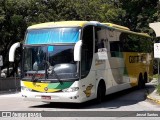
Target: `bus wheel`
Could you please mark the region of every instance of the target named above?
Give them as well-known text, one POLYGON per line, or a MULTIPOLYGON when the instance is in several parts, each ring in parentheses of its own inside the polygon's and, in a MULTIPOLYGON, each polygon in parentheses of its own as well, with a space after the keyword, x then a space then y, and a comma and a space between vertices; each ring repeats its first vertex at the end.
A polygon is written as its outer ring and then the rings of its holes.
POLYGON ((144 82, 147 83, 148 81, 148 76, 146 71, 144 74, 144 82))
POLYGON ((139 74, 138 84, 138 88, 141 89, 145 87, 145 81, 144 81, 142 73, 139 74))
POLYGON ((100 103, 104 100, 105 96, 105 83, 104 82, 100 82, 98 86, 97 93, 97 97, 96 102, 99 103, 100 103))

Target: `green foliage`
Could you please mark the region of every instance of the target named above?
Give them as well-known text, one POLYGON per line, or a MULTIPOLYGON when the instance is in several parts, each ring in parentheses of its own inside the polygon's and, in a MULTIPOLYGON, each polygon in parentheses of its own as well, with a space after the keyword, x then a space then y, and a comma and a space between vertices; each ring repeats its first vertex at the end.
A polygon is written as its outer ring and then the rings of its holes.
MULTIPOLYGON (((38 23, 53 21, 72 20, 86 20, 91 21, 110 22, 126 26, 135 31, 146 32, 154 36, 153 30, 148 27, 149 23, 156 21, 160 21, 160 5, 158 4, 158 0, 0 0, 0 38, 1 42, 0 47, 0 54, 3 55, 4 63, 4 67, 8 66, 9 62, 8 61, 8 53, 10 46, 14 43, 18 41, 23 41, 26 29, 29 26, 38 23)), ((151 43, 146 42, 144 43, 144 47, 151 43)), ((132 46, 134 50, 139 48, 136 46, 132 46)), ((127 43, 126 46, 127 48, 127 43)))
POLYGON ((131 29, 137 31, 152 33, 154 32, 152 30, 151 32, 148 26, 149 23, 157 21, 158 17, 157 10, 158 12, 157 6, 158 0, 120 0, 121 2, 121 6, 126 12, 126 14, 124 18, 123 19, 124 25, 129 27, 131 29))
POLYGON ((157 92, 160 96, 160 85, 159 83, 156 87, 157 88, 157 92))

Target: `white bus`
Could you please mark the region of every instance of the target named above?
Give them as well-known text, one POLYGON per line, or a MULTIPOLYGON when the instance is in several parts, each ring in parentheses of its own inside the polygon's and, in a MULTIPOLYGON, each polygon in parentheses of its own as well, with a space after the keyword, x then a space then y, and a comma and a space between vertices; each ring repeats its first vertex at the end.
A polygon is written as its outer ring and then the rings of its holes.
MULTIPOLYGON (((24 42, 22 45, 23 56, 22 57, 22 67, 21 91, 22 97, 26 100, 50 102, 66 102, 79 103, 94 99, 97 99, 97 101, 101 102, 105 95, 113 93, 136 86, 143 87, 145 86, 145 82, 147 82, 149 77, 148 77, 152 70, 152 54, 144 52, 139 47, 139 51, 135 51, 126 46, 132 40, 129 40, 133 38, 140 42, 143 38, 147 42, 150 37, 148 34, 142 33, 132 32, 129 28, 109 23, 102 23, 94 21, 64 21, 60 22, 52 22, 39 24, 28 27, 25 38, 24 42)), ((20 47, 20 43, 16 43, 11 46, 9 54, 9 61, 14 62, 15 51, 17 47, 20 47)), ((150 50, 149 46, 147 49, 150 50)))

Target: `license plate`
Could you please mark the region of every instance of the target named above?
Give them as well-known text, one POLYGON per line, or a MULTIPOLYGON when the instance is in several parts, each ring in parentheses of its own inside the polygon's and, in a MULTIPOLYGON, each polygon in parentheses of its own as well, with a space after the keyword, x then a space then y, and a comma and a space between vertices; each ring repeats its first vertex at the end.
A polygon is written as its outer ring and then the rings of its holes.
POLYGON ((51 100, 51 96, 41 96, 41 99, 50 100, 51 100))

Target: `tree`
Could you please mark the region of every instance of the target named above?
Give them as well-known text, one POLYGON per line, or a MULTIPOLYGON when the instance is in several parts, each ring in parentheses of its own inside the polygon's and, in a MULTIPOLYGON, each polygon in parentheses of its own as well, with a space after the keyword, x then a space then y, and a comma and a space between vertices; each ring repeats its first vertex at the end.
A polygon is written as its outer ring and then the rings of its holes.
MULTIPOLYGON (((85 20, 92 21, 109 22, 125 26, 130 28, 131 30, 141 32, 147 32, 154 36, 154 31, 148 27, 149 23, 156 21, 160 21, 160 4, 158 4, 158 0, 0 0, 0 38, 1 42, 0 47, 0 54, 3 55, 4 63, 3 68, 9 66, 8 57, 8 52, 11 45, 16 42, 23 41, 27 27, 34 24, 45 22, 55 21, 70 20, 85 20)), ((16 52, 20 55, 20 50, 16 52)), ((20 60, 17 60, 17 65, 20 60)))
POLYGON ((150 28, 148 26, 150 22, 152 22, 157 21, 158 17, 157 10, 157 4, 158 0, 129 0, 131 1, 125 0, 120 0, 121 4, 121 8, 126 11, 126 15, 124 16, 122 22, 123 20, 123 25, 128 26, 131 30, 143 32, 151 33, 150 28))

